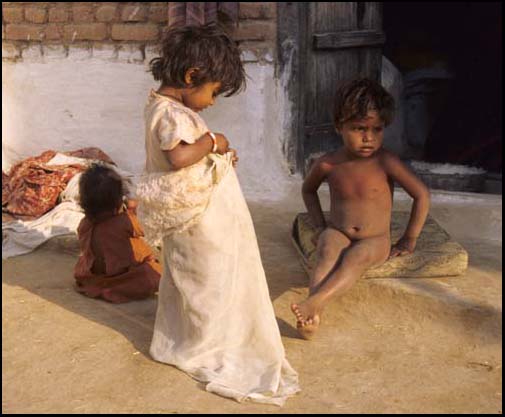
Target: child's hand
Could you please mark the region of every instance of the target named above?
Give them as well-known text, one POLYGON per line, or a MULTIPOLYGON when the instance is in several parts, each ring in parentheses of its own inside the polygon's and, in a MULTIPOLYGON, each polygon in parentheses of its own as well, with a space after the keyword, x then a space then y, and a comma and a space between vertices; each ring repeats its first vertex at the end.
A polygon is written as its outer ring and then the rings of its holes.
POLYGON ((388 260, 397 256, 403 256, 407 254, 413 253, 416 246, 417 238, 404 236, 392 247, 388 260))
POLYGON ((229 151, 229 142, 226 137, 222 134, 219 133, 215 133, 217 145, 217 149, 216 152, 220 154, 224 154, 229 151))
POLYGON ((229 152, 233 153, 232 154, 232 163, 234 167, 235 167, 239 159, 237 155, 237 151, 235 149, 229 148, 229 152))
POLYGON ((127 210, 135 214, 136 216, 137 212, 137 208, 138 204, 136 200, 132 199, 128 199, 126 204, 127 210))
POLYGON ((324 226, 321 226, 317 227, 311 239, 311 241, 317 248, 318 241, 320 236, 325 229, 325 227, 324 226))

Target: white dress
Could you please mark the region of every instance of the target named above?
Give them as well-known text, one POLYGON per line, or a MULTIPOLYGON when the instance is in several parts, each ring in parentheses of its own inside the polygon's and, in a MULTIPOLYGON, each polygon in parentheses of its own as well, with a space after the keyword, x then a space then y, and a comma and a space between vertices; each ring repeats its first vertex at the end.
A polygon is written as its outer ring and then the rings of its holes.
POLYGON ((246 400, 283 405, 287 397, 299 391, 298 376, 287 361, 262 265, 253 223, 229 154, 224 156, 214 155, 182 170, 160 173, 167 159, 157 166, 152 152, 157 142, 162 149, 172 149, 182 140, 191 144, 209 129, 198 115, 177 102, 152 92, 146 108, 146 142, 147 157, 146 176, 140 183, 139 203, 139 216, 151 234, 151 240, 162 240, 163 274, 160 285, 154 333, 150 353, 155 360, 176 366, 198 380, 207 383, 206 390, 241 401, 246 400), (160 209, 156 199, 174 206, 164 211, 168 227, 158 213, 153 216, 153 208, 160 209))

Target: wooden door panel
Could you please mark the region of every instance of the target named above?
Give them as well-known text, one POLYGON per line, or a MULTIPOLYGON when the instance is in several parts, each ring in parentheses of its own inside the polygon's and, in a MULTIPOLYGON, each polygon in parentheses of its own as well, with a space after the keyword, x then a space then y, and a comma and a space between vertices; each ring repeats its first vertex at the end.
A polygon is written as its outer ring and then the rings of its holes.
POLYGON ((289 82, 287 84, 290 100, 293 100, 293 121, 289 129, 290 138, 285 146, 290 165, 296 171, 303 172, 308 158, 315 153, 324 152, 338 148, 341 144, 341 139, 336 133, 333 125, 334 95, 337 87, 342 81, 359 76, 368 77, 379 81, 382 58, 382 48, 385 38, 382 28, 382 4, 378 2, 288 2, 278 3, 279 61, 281 70, 287 65, 291 65, 289 82))

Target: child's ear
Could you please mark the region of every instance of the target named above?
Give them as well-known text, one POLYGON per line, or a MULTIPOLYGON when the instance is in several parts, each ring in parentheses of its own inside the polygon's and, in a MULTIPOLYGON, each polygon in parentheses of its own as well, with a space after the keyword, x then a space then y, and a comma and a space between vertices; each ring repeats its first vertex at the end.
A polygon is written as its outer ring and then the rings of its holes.
POLYGON ((190 68, 186 71, 184 80, 187 85, 190 86, 193 84, 193 80, 194 76, 197 72, 200 69, 196 68, 190 68))

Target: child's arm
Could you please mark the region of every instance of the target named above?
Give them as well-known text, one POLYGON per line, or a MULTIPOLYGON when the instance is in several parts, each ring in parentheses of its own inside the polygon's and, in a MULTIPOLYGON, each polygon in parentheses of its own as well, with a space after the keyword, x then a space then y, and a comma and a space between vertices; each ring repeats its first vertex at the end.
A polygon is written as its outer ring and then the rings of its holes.
POLYGON ((136 199, 128 198, 126 202, 126 209, 132 213, 136 215, 137 213, 137 211, 138 203, 136 199))
POLYGON ((403 235, 400 239, 391 249, 390 258, 400 255, 400 256, 413 252, 416 246, 417 239, 423 227, 429 211, 430 203, 430 193, 428 189, 418 177, 408 169, 406 165, 395 155, 386 151, 383 156, 383 162, 387 175, 400 185, 413 199, 413 203, 410 218, 406 229, 403 235))
POLYGON ((326 172, 322 163, 319 160, 315 161, 303 183, 302 190, 302 196, 310 218, 316 229, 316 234, 314 237, 313 242, 315 243, 321 233, 326 227, 326 223, 321 206, 317 191, 321 184, 326 179, 326 172))
MULTIPOLYGON (((191 165, 199 161, 211 152, 213 147, 213 141, 211 137, 207 132, 192 144, 181 142, 173 149, 168 151, 164 151, 165 154, 172 167, 177 170, 191 165)), ((227 152, 229 145, 228 141, 224 135, 217 133, 215 133, 217 145, 217 153, 223 154, 227 152)))

